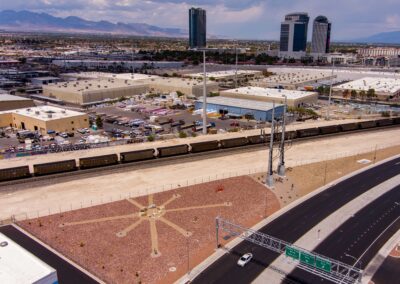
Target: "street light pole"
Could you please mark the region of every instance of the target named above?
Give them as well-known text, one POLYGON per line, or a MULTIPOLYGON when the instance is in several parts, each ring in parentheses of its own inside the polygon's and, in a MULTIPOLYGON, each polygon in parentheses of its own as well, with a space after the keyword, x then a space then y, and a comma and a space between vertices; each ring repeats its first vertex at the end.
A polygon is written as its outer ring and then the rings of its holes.
POLYGON ((206 52, 207 51, 203 50, 203 131, 202 131, 205 136, 207 133, 207 100, 206 81, 207 78, 206 73, 206 52))
POLYGON ((329 96, 328 100, 328 104, 327 115, 326 120, 330 120, 330 112, 331 102, 332 90, 333 82, 334 70, 335 62, 333 57, 332 59, 332 72, 330 84, 329 96))
POLYGON ((280 150, 280 163, 278 167, 278 175, 283 177, 284 175, 285 177, 285 165, 284 156, 285 138, 285 129, 286 119, 287 101, 287 97, 285 94, 285 102, 283 115, 282 120, 282 132, 280 150))
POLYGON ((273 188, 274 184, 273 177, 273 171, 272 167, 273 159, 273 145, 274 137, 275 117, 275 102, 273 102, 272 116, 271 121, 272 119, 271 128, 270 141, 269 158, 268 171, 267 175, 266 184, 269 188, 273 188))

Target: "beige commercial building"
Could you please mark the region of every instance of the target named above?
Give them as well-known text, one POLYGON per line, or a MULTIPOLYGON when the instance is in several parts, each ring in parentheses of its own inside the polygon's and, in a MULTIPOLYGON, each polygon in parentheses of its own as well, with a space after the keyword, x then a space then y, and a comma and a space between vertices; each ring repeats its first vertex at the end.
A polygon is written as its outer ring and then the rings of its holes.
POLYGON ((0 112, 0 127, 13 127, 19 129, 24 129, 34 131, 38 131, 42 134, 45 134, 49 131, 64 132, 73 132, 80 128, 85 128, 89 127, 89 119, 87 114, 85 113, 73 111, 51 106, 37 106, 39 107, 23 108, 5 111, 0 112))
POLYGON ((317 102, 318 98, 318 93, 314 92, 310 92, 291 90, 274 89, 257 87, 244 87, 240 88, 219 92, 222 97, 226 97, 259 101, 262 102, 267 102, 271 103, 274 102, 278 104, 285 104, 285 97, 287 98, 287 102, 288 106, 296 107, 300 107, 308 104, 312 104, 317 102))
POLYGON ((43 95, 49 97, 59 99, 69 103, 81 105, 105 102, 105 101, 117 99, 121 97, 130 97, 144 93, 148 91, 148 84, 141 82, 137 82, 129 80, 121 80, 109 78, 110 79, 84 80, 52 84, 43 86, 43 95))
MULTIPOLYGON (((149 83, 150 91, 154 92, 158 92, 167 93, 179 91, 186 95, 193 95, 199 97, 203 95, 203 81, 199 80, 183 78, 167 78, 162 77, 150 79, 149 83)), ((211 81, 207 81, 206 89, 208 94, 212 92, 219 92, 219 87, 217 83, 211 81)))
POLYGON ((280 87, 285 89, 294 90, 316 84, 320 81, 324 80, 329 80, 336 77, 336 75, 332 76, 330 72, 312 72, 305 70, 294 72, 282 73, 265 78, 252 81, 251 85, 255 86, 267 88, 275 88, 280 87))
MULTIPOLYGON (((226 71, 221 71, 207 72, 206 75, 208 80, 219 81, 230 80, 234 80, 236 77, 238 80, 260 78, 263 76, 262 71, 252 70, 224 70, 226 71)), ((186 74, 183 76, 196 79, 202 79, 203 77, 203 73, 194 73, 190 74, 186 74)))
POLYGON ((342 95, 346 91, 350 93, 353 89, 359 95, 362 91, 366 93, 371 89, 374 89, 377 99, 390 101, 391 100, 395 101, 400 99, 400 79, 395 78, 373 77, 366 77, 361 79, 352 81, 333 87, 334 94, 338 95, 342 95))
POLYGON ((11 109, 34 107, 35 105, 32 99, 12 95, 6 94, 0 94, 0 111, 13 110, 11 109))

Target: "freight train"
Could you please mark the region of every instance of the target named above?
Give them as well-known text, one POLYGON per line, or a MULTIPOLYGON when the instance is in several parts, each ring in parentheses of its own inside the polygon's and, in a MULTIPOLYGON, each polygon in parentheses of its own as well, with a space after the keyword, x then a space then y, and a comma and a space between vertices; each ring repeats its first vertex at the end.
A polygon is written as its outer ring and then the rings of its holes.
MULTIPOLYGON (((0 169, 0 182, 22 179, 37 176, 42 176, 95 168, 136 162, 198 153, 215 151, 244 146, 262 144, 270 142, 270 135, 255 135, 243 137, 209 141, 165 147, 147 149, 92 157, 80 158, 79 161, 73 160, 69 160, 33 165, 33 172, 30 171, 29 166, 23 166, 11 168, 0 169)), ((285 140, 295 140, 313 137, 352 131, 396 125, 400 125, 400 117, 396 118, 391 118, 353 123, 326 126, 288 131, 285 132, 285 140)), ((279 133, 275 136, 275 140, 280 141, 281 136, 279 133)))

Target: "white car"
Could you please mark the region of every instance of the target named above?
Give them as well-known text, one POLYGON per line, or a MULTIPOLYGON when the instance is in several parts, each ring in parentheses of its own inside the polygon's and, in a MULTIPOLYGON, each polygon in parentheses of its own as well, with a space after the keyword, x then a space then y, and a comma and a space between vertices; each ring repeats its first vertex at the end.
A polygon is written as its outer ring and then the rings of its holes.
POLYGON ((242 267, 243 267, 248 263, 250 262, 253 257, 254 256, 250 253, 248 253, 244 254, 238 261, 237 264, 242 267))

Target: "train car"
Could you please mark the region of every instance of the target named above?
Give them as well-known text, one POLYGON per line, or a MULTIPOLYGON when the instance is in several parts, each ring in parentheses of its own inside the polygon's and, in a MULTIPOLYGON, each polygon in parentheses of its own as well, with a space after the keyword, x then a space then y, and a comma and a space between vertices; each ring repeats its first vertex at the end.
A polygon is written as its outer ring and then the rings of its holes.
POLYGON ((361 129, 364 129, 373 128, 377 126, 377 124, 375 120, 371 120, 373 121, 363 121, 359 123, 361 129))
POLYGON ((16 167, 10 168, 0 169, 0 182, 14 180, 20 179, 27 178, 31 176, 29 169, 29 166, 19 166, 21 167, 16 167))
POLYGON ((325 126, 319 127, 320 134, 324 135, 327 134, 331 134, 340 132, 341 130, 339 126, 340 125, 331 125, 329 126, 325 126))
POLYGON ((210 151, 218 150, 220 149, 219 145, 219 141, 215 140, 214 141, 210 141, 204 142, 194 143, 190 144, 191 149, 190 152, 192 153, 196 153, 210 151))
POLYGON ((297 133, 294 129, 293 131, 286 131, 285 134, 285 140, 292 140, 297 138, 297 133))
POLYGON ((240 138, 236 138, 226 139, 220 140, 220 144, 222 149, 226 148, 230 148, 243 146, 248 145, 249 141, 248 141, 247 137, 238 137, 240 138))
POLYGON ((359 128, 359 123, 348 123, 346 124, 340 124, 339 126, 342 132, 358 130, 359 128))
POLYGON ((262 135, 256 135, 252 136, 249 136, 247 137, 249 144, 260 144, 265 143, 266 139, 267 138, 262 135))
POLYGON ((182 155, 190 153, 189 152, 189 146, 185 144, 180 145, 167 147, 163 147, 157 148, 158 155, 156 155, 160 158, 174 156, 182 155))
POLYGON ((397 117, 393 118, 394 125, 395 124, 400 124, 400 117, 397 117))
POLYGON ((110 155, 105 155, 92 157, 82 158, 79 159, 79 165, 81 169, 87 169, 112 165, 114 165, 118 163, 118 158, 117 154, 108 154, 110 155))
POLYGON ((298 139, 299 138, 303 138, 307 137, 318 136, 320 134, 319 129, 320 128, 308 128, 306 129, 302 129, 296 130, 298 139))
POLYGON ((76 161, 73 159, 74 160, 69 160, 53 162, 33 165, 33 171, 35 176, 46 175, 73 171, 77 169, 76 165, 76 161))
POLYGON ((143 150, 133 151, 128 152, 124 152, 120 153, 120 157, 121 163, 127 163, 141 161, 145 160, 154 159, 155 157, 155 150, 153 149, 147 149, 143 150))
POLYGON ((387 126, 389 126, 394 124, 394 120, 390 118, 386 118, 388 119, 384 119, 376 120, 376 122, 378 127, 387 126))

